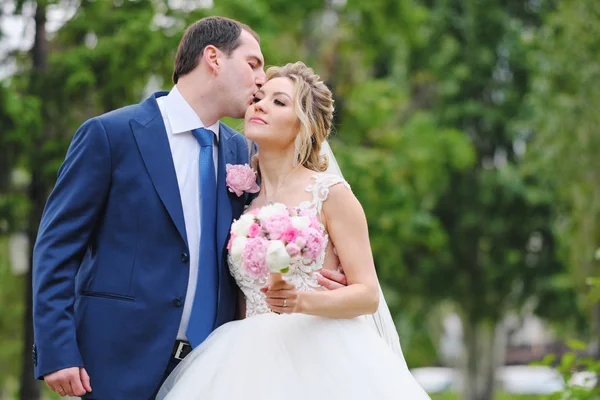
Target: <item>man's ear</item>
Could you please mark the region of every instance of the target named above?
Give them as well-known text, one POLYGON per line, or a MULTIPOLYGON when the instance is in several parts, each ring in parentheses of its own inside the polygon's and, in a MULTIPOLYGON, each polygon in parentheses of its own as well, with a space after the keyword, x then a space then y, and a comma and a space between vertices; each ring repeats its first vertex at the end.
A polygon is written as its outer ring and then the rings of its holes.
POLYGON ((202 58, 206 63, 210 71, 214 74, 216 74, 219 68, 220 55, 220 51, 216 47, 212 45, 207 45, 203 52, 202 58))

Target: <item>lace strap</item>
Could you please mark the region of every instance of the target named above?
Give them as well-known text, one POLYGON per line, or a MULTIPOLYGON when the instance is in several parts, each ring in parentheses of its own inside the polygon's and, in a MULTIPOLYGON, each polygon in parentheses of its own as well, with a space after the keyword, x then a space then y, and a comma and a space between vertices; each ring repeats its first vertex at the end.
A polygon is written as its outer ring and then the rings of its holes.
POLYGON ((329 192, 331 187, 337 184, 342 184, 351 190, 350 186, 341 176, 332 174, 322 173, 314 175, 314 182, 308 185, 305 190, 312 193, 313 197, 310 207, 317 216, 321 214, 323 202, 328 198, 329 192))

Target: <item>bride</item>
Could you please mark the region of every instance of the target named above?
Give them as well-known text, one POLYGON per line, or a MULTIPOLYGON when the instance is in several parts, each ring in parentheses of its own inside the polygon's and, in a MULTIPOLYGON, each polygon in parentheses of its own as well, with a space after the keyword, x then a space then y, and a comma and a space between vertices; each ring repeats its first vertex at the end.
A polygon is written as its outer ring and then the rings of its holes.
POLYGON ((326 173, 329 161, 335 162, 326 141, 331 128, 334 108, 331 92, 311 69, 298 62, 280 67, 272 67, 267 72, 268 81, 257 93, 246 113, 244 130, 247 137, 259 145, 256 168, 260 175, 261 190, 245 213, 256 214, 267 205, 279 203, 309 212, 319 220, 326 242, 316 261, 307 262, 294 257, 283 280, 266 273, 258 277, 243 270, 241 257, 229 257, 230 270, 244 295, 242 308, 245 318, 221 326, 179 364, 160 389, 157 400, 223 400, 227 399, 272 400, 318 399, 327 400, 402 399, 419 400, 430 398, 409 373, 387 308, 377 312, 381 295, 369 241, 367 223, 362 207, 340 174, 326 173), (337 270, 342 263, 348 286, 335 290, 326 290, 318 284, 319 270, 337 270))

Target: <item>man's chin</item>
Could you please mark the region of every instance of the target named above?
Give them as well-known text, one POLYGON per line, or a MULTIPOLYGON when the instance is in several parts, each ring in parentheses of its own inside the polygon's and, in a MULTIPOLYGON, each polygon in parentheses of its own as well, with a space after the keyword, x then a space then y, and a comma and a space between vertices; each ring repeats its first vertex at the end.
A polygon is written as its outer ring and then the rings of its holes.
POLYGON ((242 109, 244 110, 239 110, 236 112, 231 113, 230 117, 232 118, 239 119, 244 119, 245 117, 246 109, 242 109))

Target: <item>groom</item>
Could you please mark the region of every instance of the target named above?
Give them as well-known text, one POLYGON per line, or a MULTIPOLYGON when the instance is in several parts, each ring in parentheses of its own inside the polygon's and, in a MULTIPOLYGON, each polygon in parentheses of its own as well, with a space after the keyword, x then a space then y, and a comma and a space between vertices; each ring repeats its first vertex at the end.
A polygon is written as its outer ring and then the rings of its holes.
POLYGON ((206 338, 212 330, 236 317, 237 289, 226 266, 225 245, 232 220, 241 216, 246 198, 227 191, 224 165, 248 163, 248 148, 245 138, 218 121, 224 117, 242 118, 256 91, 265 82, 264 61, 257 34, 244 24, 222 17, 209 17, 198 21, 187 29, 178 47, 173 76, 175 87, 168 93, 158 92, 139 104, 125 107, 86 121, 75 134, 42 217, 33 257, 34 325, 35 344, 33 354, 36 375, 61 396, 83 396, 87 399, 118 399, 137 400, 152 398, 165 377, 188 352, 206 338))

